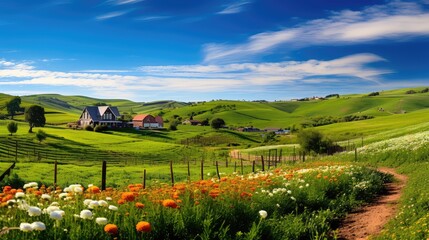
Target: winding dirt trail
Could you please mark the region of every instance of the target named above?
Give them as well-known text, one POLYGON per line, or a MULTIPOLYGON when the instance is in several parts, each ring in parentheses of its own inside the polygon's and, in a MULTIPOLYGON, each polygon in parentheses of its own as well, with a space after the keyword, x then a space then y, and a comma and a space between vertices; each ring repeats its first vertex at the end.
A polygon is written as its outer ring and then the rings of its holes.
POLYGON ((379 168, 379 171, 394 175, 396 181, 387 184, 387 193, 381 196, 373 203, 357 210, 357 211, 351 213, 347 216, 338 230, 338 238, 344 240, 362 240, 367 239, 372 235, 377 235, 382 229, 385 224, 394 216, 397 211, 398 206, 398 202, 401 196, 402 191, 406 184, 408 178, 407 176, 396 173, 394 169, 388 168, 379 168))

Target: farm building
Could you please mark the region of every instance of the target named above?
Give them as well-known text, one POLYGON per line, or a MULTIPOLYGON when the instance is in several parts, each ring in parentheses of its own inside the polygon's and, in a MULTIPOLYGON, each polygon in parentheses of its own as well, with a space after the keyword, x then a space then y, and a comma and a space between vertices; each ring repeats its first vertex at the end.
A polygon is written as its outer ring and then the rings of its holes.
POLYGON ((117 107, 105 106, 87 106, 83 111, 77 124, 82 127, 89 125, 95 126, 98 125, 104 125, 110 127, 117 127, 122 126, 122 121, 119 120, 121 116, 117 107))
POLYGON ((136 115, 133 119, 133 127, 136 128, 163 128, 163 120, 161 116, 153 117, 152 115, 148 114, 139 114, 141 115, 136 115))

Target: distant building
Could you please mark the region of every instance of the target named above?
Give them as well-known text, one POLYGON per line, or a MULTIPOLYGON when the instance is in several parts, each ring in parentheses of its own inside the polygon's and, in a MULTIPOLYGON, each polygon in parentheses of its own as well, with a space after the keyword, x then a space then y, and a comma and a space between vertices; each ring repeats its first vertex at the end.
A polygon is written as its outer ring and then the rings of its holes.
POLYGON ((243 127, 236 129, 241 132, 258 132, 262 131, 258 128, 250 127, 243 127))
POLYGON ((136 128, 163 128, 163 120, 161 116, 153 117, 152 115, 148 114, 139 114, 134 117, 132 123, 133 121, 133 127, 136 128))
POLYGON ((79 127, 83 127, 89 125, 93 126, 100 125, 104 125, 110 127, 118 127, 122 126, 122 121, 118 120, 122 117, 121 116, 117 107, 105 106, 87 106, 83 111, 78 122, 79 127))

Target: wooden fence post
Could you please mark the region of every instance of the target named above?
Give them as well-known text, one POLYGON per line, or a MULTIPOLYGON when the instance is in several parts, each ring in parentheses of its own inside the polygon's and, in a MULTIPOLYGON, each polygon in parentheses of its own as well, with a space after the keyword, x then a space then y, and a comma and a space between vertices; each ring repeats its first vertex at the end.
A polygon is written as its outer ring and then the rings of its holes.
POLYGON ((103 191, 106 190, 106 178, 107 162, 105 161, 103 161, 102 166, 102 178, 101 187, 103 191))
POLYGON ((190 181, 190 163, 188 159, 187 164, 187 169, 188 181, 190 181))
POLYGON ((173 161, 170 161, 170 169, 171 177, 172 187, 174 187, 174 180, 173 165, 173 161))
POLYGON ((54 187, 56 187, 57 183, 57 160, 55 160, 54 165, 54 187))
POLYGON ((255 161, 252 161, 252 171, 254 174, 255 170, 255 161))
POLYGON ((243 161, 244 160, 240 159, 241 163, 240 161, 241 165, 241 174, 243 175, 244 174, 243 161))
POLYGON ((216 166, 216 170, 218 178, 219 179, 220 179, 220 175, 218 165, 218 161, 215 162, 216 166))
POLYGON ((15 163, 17 161, 18 155, 18 140, 15 140, 15 163))
POLYGON ((357 153, 357 148, 355 147, 354 151, 355 149, 355 160, 356 162, 358 158, 357 153))
POLYGON ((263 155, 261 155, 262 169, 262 171, 265 171, 265 166, 264 159, 263 155))
POLYGON ((201 160, 201 180, 204 180, 204 167, 203 160, 201 160))
POLYGON ((144 169, 143 178, 143 189, 147 188, 146 187, 146 169, 144 169))

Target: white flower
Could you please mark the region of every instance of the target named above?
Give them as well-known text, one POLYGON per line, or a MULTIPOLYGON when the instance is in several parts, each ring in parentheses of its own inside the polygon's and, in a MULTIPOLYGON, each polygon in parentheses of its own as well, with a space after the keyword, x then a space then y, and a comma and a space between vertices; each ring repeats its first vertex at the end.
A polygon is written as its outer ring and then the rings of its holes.
POLYGON ((41 231, 46 230, 46 227, 44 223, 42 222, 33 222, 31 225, 31 226, 33 230, 41 231))
POLYGON ((59 206, 59 203, 57 202, 53 202, 49 205, 52 206, 59 206))
POLYGON ((51 196, 47 194, 42 194, 41 197, 42 199, 49 200, 51 199, 51 196))
POLYGON ((56 220, 62 220, 63 216, 63 215, 62 211, 56 210, 57 211, 52 211, 50 214, 50 218, 56 220))
POLYGON ((10 200, 8 200, 7 203, 9 205, 14 205, 16 202, 16 200, 12 199, 10 200))
POLYGON ((95 208, 99 207, 99 202, 97 201, 91 201, 88 206, 88 207, 92 209, 95 208))
POLYGON ((119 208, 113 205, 110 205, 108 208, 113 211, 117 211, 118 209, 119 208))
POLYGON ((42 212, 42 210, 41 209, 37 207, 32 206, 28 208, 28 212, 29 216, 40 216, 42 212))
POLYGON ((26 223, 21 223, 20 226, 20 230, 24 232, 29 232, 33 230, 32 226, 30 225, 32 224, 26 223))
POLYGON ((38 188, 38 183, 34 182, 32 182, 25 184, 23 187, 24 189, 29 188, 38 188))
POLYGON ((93 214, 92 213, 90 210, 84 209, 86 210, 82 210, 80 213, 80 218, 85 219, 92 219, 93 214))
POLYGON ((60 210, 58 206, 51 206, 47 207, 45 210, 44 208, 44 212, 49 214, 53 212, 54 211, 60 210))
POLYGON ((266 218, 268 214, 267 213, 265 210, 260 210, 259 213, 260 217, 264 219, 266 218))
POLYGON ((291 200, 296 201, 296 198, 292 196, 291 197, 290 196, 291 200))
POLYGON ((25 197, 25 193, 21 192, 17 192, 15 195, 15 198, 19 199, 20 198, 24 198, 25 197))
POLYGON ((92 184, 88 184, 88 188, 93 187, 91 186, 95 186, 92 184))
POLYGON ((106 225, 108 222, 107 218, 102 217, 98 217, 97 219, 96 217, 96 223, 100 225, 106 225))
POLYGON ((66 193, 60 193, 59 196, 60 199, 66 198, 68 195, 68 193, 64 192, 66 193))
POLYGON ((292 191, 291 190, 287 190, 288 195, 289 194, 292 194, 292 191))
POLYGON ((98 204, 103 207, 108 207, 109 204, 104 200, 100 200, 99 199, 98 204))
POLYGON ((111 201, 113 199, 110 197, 106 197, 106 201, 111 201))
POLYGON ((84 201, 84 205, 88 206, 89 205, 91 201, 94 201, 91 199, 85 199, 84 201))

